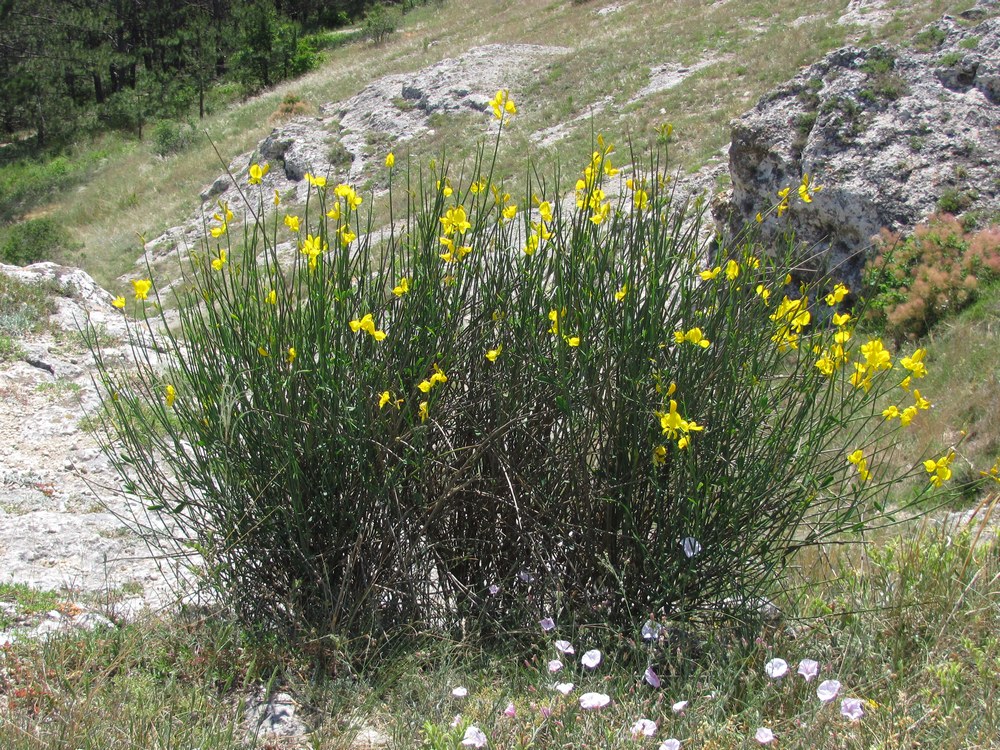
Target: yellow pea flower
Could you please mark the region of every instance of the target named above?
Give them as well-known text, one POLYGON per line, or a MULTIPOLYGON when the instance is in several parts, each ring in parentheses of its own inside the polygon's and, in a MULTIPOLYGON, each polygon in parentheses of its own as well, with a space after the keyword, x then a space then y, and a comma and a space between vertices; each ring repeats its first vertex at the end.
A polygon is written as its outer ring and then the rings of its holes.
POLYGON ((165 401, 168 408, 172 408, 176 397, 176 390, 172 384, 167 384, 165 388, 165 401))
POLYGON ((727 279, 731 281, 736 279, 739 275, 740 271, 740 265, 734 260, 729 260, 726 265, 726 271, 725 271, 727 279))
POLYGON ((755 293, 761 297, 765 301, 763 302, 768 303, 771 292, 762 284, 758 284, 755 289, 755 293))
POLYGON ((955 456, 955 452, 950 452, 937 460, 929 459, 923 462, 923 466, 929 475, 929 481, 936 487, 940 487, 946 481, 952 478, 952 472, 950 465, 955 456))
POLYGON ((913 394, 915 402, 914 406, 918 409, 923 410, 928 410, 932 405, 930 401, 925 398, 920 394, 919 390, 913 389, 913 394))
POLYGON ((339 230, 338 233, 340 240, 342 246, 346 247, 356 240, 358 236, 346 225, 342 225, 339 230))
POLYGON ((909 391, 910 387, 911 387, 912 377, 911 375, 907 375, 900 383, 900 387, 905 391, 909 391))
POLYGON ((397 297, 400 297, 409 292, 410 289, 409 284, 409 279, 406 277, 402 277, 397 285, 392 289, 392 293, 397 297))
POLYGON ((269 357, 269 352, 265 347, 261 346, 259 347, 258 348, 258 352, 261 357, 269 357))
POLYGON ((581 340, 579 336, 566 337, 566 341, 569 346, 575 348, 580 346, 581 340))
POLYGON ((888 421, 900 417, 901 413, 897 406, 891 405, 882 411, 882 416, 888 421))
POLYGON ((388 391, 384 391, 381 395, 378 402, 379 409, 381 409, 391 401, 392 397, 391 393, 388 391))
POLYGON ((341 206, 339 202, 335 202, 330 209, 327 211, 326 216, 334 221, 338 221, 341 217, 341 206))
POLYGON ((251 185, 261 184, 263 177, 269 172, 270 164, 265 164, 263 168, 257 163, 255 163, 250 166, 249 171, 248 183, 251 185))
POLYGON ((917 408, 914 406, 909 406, 901 412, 899 417, 901 425, 908 426, 916 416, 918 412, 917 408))
POLYGON ((517 212, 517 204, 512 204, 505 207, 502 211, 502 216, 504 220, 509 221, 513 220, 516 216, 517 212))
POLYGON ((149 292, 152 286, 151 280, 147 279, 140 279, 138 280, 132 280, 131 283, 133 287, 135 300, 139 301, 146 300, 149 292))
POLYGON ((661 445, 656 447, 653 449, 652 458, 654 465, 661 465, 666 462, 667 450, 665 446, 661 445))
POLYGON ((212 264, 213 270, 221 271, 227 261, 227 255, 226 250, 219 248, 219 256, 215 259, 213 259, 212 264))
POLYGON ((503 349, 502 344, 498 344, 496 348, 488 350, 485 355, 485 358, 491 362, 495 362, 500 355, 503 349))
POLYGON ((913 377, 918 379, 926 376, 927 370, 923 361, 926 355, 926 349, 922 348, 918 348, 910 357, 905 357, 901 358, 900 363, 906 370, 910 371, 913 377))
POLYGON ((716 267, 708 269, 701 271, 699 275, 702 280, 707 281, 714 279, 718 276, 721 271, 721 266, 716 266, 716 267))
POLYGON ((281 202, 280 194, 278 190, 274 189, 273 203, 275 207, 279 206, 281 202))
POLYGON ((548 318, 551 322, 549 332, 553 334, 559 334, 559 325, 558 320, 559 314, 557 310, 553 309, 548 313, 548 318))
POLYGON ((286 215, 284 218, 284 223, 292 232, 297 233, 300 231, 300 219, 298 216, 286 215))
POLYGON ((848 456, 848 461, 857 467, 861 481, 866 481, 872 476, 868 469, 867 462, 861 449, 857 449, 848 456))
POLYGON ((421 421, 422 422, 426 421, 429 415, 428 401, 422 401, 419 405, 419 409, 418 413, 421 421))
POLYGON ((498 90, 493 98, 489 103, 492 109, 495 118, 502 121, 505 114, 510 116, 517 115, 517 110, 514 101, 510 96, 508 90, 498 90))
POLYGON ((385 159, 385 166, 390 169, 394 168, 395 161, 395 157, 393 152, 389 152, 385 159))
POLYGON ((225 235, 227 231, 227 225, 228 224, 224 223, 217 227, 213 227, 210 231, 211 236, 217 239, 225 235))
POLYGON ((126 300, 124 296, 119 295, 113 299, 112 304, 115 308, 122 309, 126 306, 126 300))
POLYGON ((538 234, 533 233, 528 236, 526 241, 526 245, 524 246, 523 251, 527 256, 531 256, 538 250, 540 239, 538 234))
POLYGON ((326 177, 317 177, 307 172, 305 176, 308 182, 313 186, 319 189, 325 188, 327 183, 326 177))
POLYGON ((838 282, 835 286, 832 292, 825 297, 825 301, 827 305, 832 307, 842 302, 845 297, 849 293, 849 289, 844 285, 838 282))
POLYGON ((841 327, 847 324, 850 320, 851 316, 847 312, 842 314, 834 314, 832 317, 832 321, 835 326, 841 327))
POLYGON ((614 295, 617 302, 622 302, 625 298, 627 294, 628 290, 627 284, 623 284, 621 288, 614 295))
POLYGON ((277 295, 275 290, 271 289, 264 300, 269 304, 274 305, 278 304, 277 303, 277 295))
POLYGON ((292 364, 297 357, 297 353, 295 347, 289 347, 287 351, 286 360, 287 364, 292 364))

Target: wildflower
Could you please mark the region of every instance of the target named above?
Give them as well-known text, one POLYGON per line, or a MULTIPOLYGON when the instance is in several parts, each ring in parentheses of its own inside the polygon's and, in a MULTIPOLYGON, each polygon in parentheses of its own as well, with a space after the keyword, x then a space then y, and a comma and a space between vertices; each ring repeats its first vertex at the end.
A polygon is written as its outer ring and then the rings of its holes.
POLYGON ((218 271, 221 271, 227 261, 227 254, 225 249, 220 248, 218 257, 212 260, 212 268, 218 271))
POLYGON ((617 302, 622 302, 625 298, 627 294, 628 290, 628 284, 623 284, 621 288, 614 295, 617 302))
POLYGON ((931 402, 922 396, 917 388, 913 390, 914 401, 915 401, 914 405, 917 409, 924 410, 928 410, 932 406, 931 402))
POLYGON ((590 219, 590 221, 596 225, 602 224, 608 217, 610 213, 610 202, 605 202, 600 204, 594 209, 590 219))
POLYGON ((257 352, 258 350, 258 354, 262 357, 269 357, 269 352, 265 347, 261 346, 259 346, 257 352))
POLYGON ((680 750, 681 746, 681 742, 674 738, 669 738, 659 745, 658 750, 680 750))
POLYGON ((553 659, 548 662, 547 666, 549 673, 555 673, 561 670, 564 664, 558 659, 553 659))
POLYGON ((834 314, 832 317, 832 321, 835 326, 842 327, 846 325, 850 320, 851 316, 847 312, 842 314, 834 314))
POLYGON ((532 233, 527 238, 525 247, 522 249, 526 256, 531 256, 536 252, 539 246, 540 237, 537 233, 532 233))
POLYGON ((410 289, 409 284, 409 279, 406 277, 401 277, 399 283, 392 289, 392 293, 397 297, 400 297, 409 292, 410 289))
POLYGON ((574 348, 579 347, 582 339, 578 336, 570 336, 565 338, 566 342, 569 346, 574 348))
POLYGON ((594 692, 588 692, 580 696, 579 702, 582 709, 589 710, 598 709, 607 706, 611 700, 607 694, 594 692))
POLYGON ((923 361, 927 353, 925 348, 919 348, 909 357, 904 357, 900 359, 900 364, 911 373, 912 377, 919 379, 926 376, 927 370, 923 361))
POLYGON ((774 658, 766 663, 764 669, 768 677, 775 680, 780 679, 786 675, 788 671, 788 665, 785 660, 778 658, 774 658))
POLYGON ((662 465, 666 460, 667 451, 666 447, 661 445, 654 448, 652 458, 654 465, 662 465))
POLYGON ((485 733, 475 725, 471 725, 466 730, 461 743, 462 746, 481 748, 487 747, 488 742, 485 733))
POLYGON ((823 356, 815 362, 815 366, 825 375, 829 377, 832 376, 836 368, 836 361, 829 357, 827 352, 824 352, 823 356))
POLYGON ((837 695, 841 688, 841 683, 836 680, 826 680, 819 685, 817 689, 817 696, 823 703, 827 703, 833 700, 837 695))
POLYGON ((651 720, 644 718, 640 718, 631 726, 630 733, 634 739, 638 739, 641 737, 651 737, 657 732, 657 725, 651 720))
POLYGON ((471 228, 471 224, 468 222, 466 213, 464 207, 460 205, 449 209, 444 216, 439 219, 443 227, 444 234, 449 237, 456 232, 463 233, 471 228))
POLYGON ((378 404, 380 410, 389 403, 392 399, 392 394, 388 391, 384 391, 381 395, 379 399, 378 404))
POLYGON ((844 698, 841 704, 841 714, 852 721, 857 721, 861 719, 864 714, 864 709, 861 700, 856 698, 844 698))
POLYGON ((421 392, 426 393, 430 392, 433 386, 433 383, 426 379, 424 379, 419 383, 417 387, 421 392))
POLYGON ((542 619, 539 623, 541 627, 544 632, 549 632, 555 629, 555 622, 551 617, 547 617, 542 619))
POLYGON ((702 545, 693 537, 688 536, 681 540, 681 544, 683 552, 688 559, 692 558, 702 551, 702 545))
POLYGON ((317 177, 308 172, 305 175, 305 177, 310 184, 318 189, 322 189, 326 187, 327 181, 325 177, 317 177))
POLYGON ((893 404, 882 411, 882 416, 888 421, 899 418, 901 413, 898 407, 893 404))
POLYGON ((757 212, 755 216, 755 220, 759 225, 759 223, 763 223, 764 219, 764 218, 761 212, 757 212))
POLYGON ((822 186, 815 186, 811 185, 809 175, 804 173, 798 190, 798 193, 801 200, 806 203, 812 203, 812 195, 822 190, 822 186))
POLYGON ((281 202, 280 194, 278 190, 274 189, 273 203, 275 207, 279 206, 281 202))
POLYGON ((149 292, 152 286, 151 280, 147 279, 140 279, 138 280, 132 280, 131 283, 133 287, 135 300, 138 301, 146 300, 149 292))
POLYGON ((832 307, 842 302, 845 297, 849 293, 849 289, 845 285, 838 283, 835 286, 833 291, 826 296, 825 301, 828 306, 832 307))
POLYGON ((485 355, 485 358, 491 362, 495 362, 500 355, 502 351, 502 344, 498 344, 496 348, 488 350, 485 355))
POLYGON ((686 332, 680 331, 674 331, 675 342, 679 344, 686 342, 705 348, 709 347, 711 342, 703 336, 702 330, 697 327, 693 327, 686 332))
POLYGON ((727 279, 731 281, 736 279, 739 275, 740 271, 740 265, 734 260, 730 259, 726 265, 726 271, 725 271, 727 279))
POLYGON ((647 208, 649 203, 649 197, 648 192, 643 189, 637 189, 633 195, 633 205, 636 210, 641 212, 647 208))
POLYGON ((779 305, 776 311, 769 316, 770 320, 779 324, 779 328, 792 329, 797 333, 801 333, 804 328, 811 323, 811 315, 808 309, 808 296, 792 300, 786 295, 779 305))
POLYGON ((485 191, 487 186, 487 183, 486 179, 481 177, 479 180, 473 182, 470 186, 470 192, 475 195, 477 195, 485 191))
POLYGON ((915 406, 909 406, 900 413, 899 419, 902 426, 908 426, 919 412, 915 406))
POLYGON ((716 267, 704 270, 699 273, 700 278, 705 281, 708 281, 714 279, 718 276, 721 271, 721 266, 714 266, 716 267))
POLYGON ((517 213, 517 204, 512 204, 502 209, 502 216, 504 220, 509 221, 513 220, 517 213))
POLYGON ((596 649, 592 649, 583 654, 581 658, 581 662, 583 666, 589 669, 594 669, 601 663, 602 657, 600 650, 596 649))
POLYGON ((341 217, 341 206, 339 202, 335 202, 330 209, 327 211, 326 216, 334 221, 338 221, 341 217))
POLYGON ((115 297, 112 301, 112 305, 117 308, 122 310, 126 305, 126 300, 124 296, 118 296, 115 297))
POLYGON ((868 392, 872 385, 872 374, 868 369, 867 365, 859 362, 854 362, 855 371, 851 377, 849 382, 856 388, 863 388, 868 392))
POLYGON ((422 401, 419 405, 418 414, 422 423, 429 417, 428 401, 422 401))
POLYGON ((458 686, 451 691, 451 695, 456 698, 463 698, 467 697, 468 693, 468 689, 462 686, 458 686))
POLYGON ((342 246, 346 247, 356 240, 358 236, 346 225, 342 225, 338 231, 339 238, 342 246))
POLYGON ((652 688, 659 688, 661 684, 661 680, 651 665, 644 671, 644 679, 652 688))
POLYGON ((778 191, 779 202, 776 208, 777 216, 780 218, 789 206, 789 201, 788 197, 790 190, 790 186, 778 191))
POLYGON ((363 198, 349 185, 341 183, 334 188, 335 195, 343 199, 350 210, 356 210, 363 203, 363 198))
POLYGON ((671 709, 673 713, 679 715, 683 714, 687 707, 689 703, 687 700, 677 701, 678 702, 673 703, 671 709))
POLYGON ((936 487, 941 487, 945 481, 951 480, 952 474, 950 466, 955 456, 955 452, 950 452, 937 460, 929 459, 923 462, 923 466, 930 476, 929 480, 932 485, 936 487))
POLYGON ((227 225, 228 224, 224 223, 217 227, 213 227, 210 231, 212 237, 217 239, 225 235, 227 231, 227 225))
POLYGON ((814 660, 806 658, 801 660, 798 665, 797 672, 799 674, 808 682, 817 676, 819 664, 814 660))
POLYGON ((389 152, 385 159, 385 166, 390 169, 394 168, 395 161, 395 157, 393 152, 389 152))
POLYGON ((759 744, 764 745, 772 743, 775 739, 775 735, 771 729, 765 727, 761 727, 756 730, 754 738, 759 744))
POLYGON ((514 703, 508 703, 508 704, 503 713, 505 717, 512 718, 516 718, 516 709, 514 703))
POLYGON ((694 431, 700 431, 704 429, 695 422, 684 419, 677 410, 677 402, 671 399, 669 402, 669 408, 668 412, 657 412, 663 434, 668 436, 671 440, 677 439, 683 434, 694 431))
POLYGON ((382 341, 387 337, 384 331, 376 329, 371 313, 367 313, 362 318, 349 321, 349 325, 352 331, 356 333, 363 331, 367 332, 377 341, 382 341))
POLYGON ((440 180, 437 181, 436 186, 437 190, 441 192, 444 197, 446 198, 450 197, 453 193, 453 189, 450 184, 450 180, 446 178, 443 182, 440 180))
POLYGON ((857 467, 861 481, 863 482, 868 480, 871 475, 868 469, 867 462, 861 449, 857 449, 848 456, 848 461, 857 467))
POLYGON ((248 183, 251 185, 261 184, 263 177, 269 172, 270 164, 265 164, 263 169, 259 164, 255 163, 250 166, 249 171, 248 183))
POLYGON ((165 388, 165 401, 168 408, 172 408, 176 397, 176 390, 172 384, 167 384, 165 388))
POLYGON ((266 296, 265 300, 268 304, 275 305, 277 304, 277 295, 275 290, 271 289, 266 296))
MULTIPOLYGON (((644 641, 654 641, 659 639, 662 629, 660 625, 651 619, 645 622, 641 629, 641 634, 644 641)), ((647 670, 647 674, 651 673, 651 668, 647 670)), ((654 685, 656 688, 658 685, 654 685)))
POLYGON ((518 113, 514 102, 509 94, 509 90, 498 90, 493 98, 490 102, 491 107, 495 118, 502 121, 505 114, 512 116, 518 113))
POLYGON ((574 688, 574 683, 557 683, 553 688, 564 695, 568 695, 574 688))
POLYGON ((557 310, 553 309, 548 314, 548 318, 551 322, 549 332, 553 334, 559 334, 559 324, 558 322, 559 314, 557 310))
POLYGON ((755 293, 763 299, 765 303, 768 303, 771 292, 761 284, 756 285, 755 293))
POLYGON ((308 266, 310 270, 315 270, 319 255, 328 250, 328 243, 322 241, 320 237, 309 234, 301 247, 300 252, 309 258, 308 266))
POLYGON ((287 215, 284 218, 284 224, 294 233, 298 233, 300 230, 300 220, 299 216, 287 215))
POLYGON ((541 201, 538 206, 539 214, 543 222, 550 223, 552 222, 553 218, 551 203, 548 201, 541 201))
POLYGON ((861 352, 865 358, 867 367, 875 371, 891 369, 892 365, 890 355, 880 339, 871 339, 861 347, 861 352))
POLYGON ((286 363, 290 364, 294 363, 295 359, 296 359, 297 355, 296 349, 293 347, 289 347, 287 351, 286 358, 286 363))
POLYGON ((442 384, 446 383, 448 379, 444 371, 435 363, 433 366, 434 371, 430 377, 430 382, 433 384, 442 384))

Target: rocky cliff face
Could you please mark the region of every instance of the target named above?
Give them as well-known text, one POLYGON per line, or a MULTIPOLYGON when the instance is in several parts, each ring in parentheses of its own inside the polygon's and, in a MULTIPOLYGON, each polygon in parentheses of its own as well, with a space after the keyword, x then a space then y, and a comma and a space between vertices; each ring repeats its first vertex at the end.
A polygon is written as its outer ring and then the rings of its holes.
POLYGON ((962 20, 947 17, 919 34, 911 48, 844 48, 831 54, 761 100, 754 108, 733 122, 729 156, 732 187, 714 206, 714 216, 721 230, 734 232, 777 203, 777 191, 791 185, 793 197, 804 174, 825 188, 810 205, 794 199, 784 217, 768 216, 761 227, 764 241, 775 245, 790 230, 799 245, 818 250, 845 280, 857 281, 870 240, 883 227, 905 231, 937 210, 996 218, 1000 209, 1000 18, 971 25, 985 14, 989 2, 967 12, 962 20))

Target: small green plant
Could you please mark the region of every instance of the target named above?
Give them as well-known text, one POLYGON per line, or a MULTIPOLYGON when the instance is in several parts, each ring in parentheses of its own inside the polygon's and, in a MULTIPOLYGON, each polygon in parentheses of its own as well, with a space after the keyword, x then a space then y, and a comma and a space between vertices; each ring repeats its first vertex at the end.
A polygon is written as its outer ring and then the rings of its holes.
POLYGON ((55 312, 56 307, 51 295, 56 291, 50 285, 27 283, 0 273, 0 335, 17 336, 29 331, 37 331, 45 327, 48 316, 55 312))
POLYGON ((377 3, 366 12, 362 28, 365 37, 377 45, 381 45, 395 32, 402 20, 402 13, 396 6, 377 3))
POLYGON ((935 26, 925 29, 914 36, 911 44, 914 49, 921 52, 931 52, 938 48, 947 38, 947 33, 943 30, 935 26))
POLYGON ((974 36, 963 39, 959 42, 959 47, 969 50, 973 50, 977 48, 979 44, 980 39, 974 36))
POLYGON ((327 157, 332 167, 335 169, 346 172, 350 167, 354 159, 354 155, 343 145, 339 138, 333 137, 328 141, 329 149, 327 157))
POLYGON ((169 120, 159 120, 153 128, 153 151, 158 155, 164 157, 176 154, 185 150, 193 142, 195 131, 192 125, 169 120))
POLYGON ((938 321, 955 314, 975 301, 981 284, 986 284, 1000 278, 1000 228, 992 227, 970 234, 956 218, 948 213, 932 217, 916 229, 911 237, 904 239, 893 233, 883 232, 878 243, 878 254, 865 273, 866 293, 870 300, 869 315, 880 325, 884 325, 887 333, 898 339, 921 337, 938 321))
POLYGON ((0 261, 16 265, 28 265, 33 263, 51 259, 75 247, 74 241, 64 226, 55 220, 47 217, 42 217, 16 223, 4 229, 0 237, 0 261))
POLYGON ((955 188, 948 188, 942 194, 937 202, 937 208, 940 213, 959 214, 969 209, 978 197, 974 191, 955 188))
POLYGON ((956 51, 951 51, 938 58, 937 65, 943 67, 952 67, 962 61, 965 57, 963 53, 956 51))

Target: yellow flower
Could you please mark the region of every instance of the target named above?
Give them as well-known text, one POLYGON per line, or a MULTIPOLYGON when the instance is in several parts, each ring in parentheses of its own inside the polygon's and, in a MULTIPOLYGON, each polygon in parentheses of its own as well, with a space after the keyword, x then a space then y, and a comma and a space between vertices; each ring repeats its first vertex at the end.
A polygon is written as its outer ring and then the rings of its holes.
POLYGON ((567 343, 570 347, 579 347, 581 340, 579 336, 572 336, 565 339, 567 343))
POLYGON ((318 257, 324 252, 328 250, 328 243, 322 241, 321 237, 309 234, 301 247, 300 252, 308 257, 309 261, 309 269, 314 270, 317 265, 318 257))
POLYGON ((227 231, 227 225, 228 224, 224 223, 217 227, 213 227, 210 231, 212 237, 217 239, 225 235, 227 231))
POLYGON ((675 342, 679 344, 686 342, 700 346, 702 348, 708 348, 710 345, 710 341, 704 337, 701 328, 695 327, 690 329, 686 332, 682 331, 675 331, 674 336, 675 342))
POLYGON ((495 362, 500 355, 502 351, 502 344, 498 344, 496 348, 488 350, 485 355, 486 359, 491 362, 495 362))
POLYGON ((258 352, 261 357, 269 357, 269 353, 267 349, 265 347, 261 346, 259 347, 258 348, 258 352))
POLYGON ((406 277, 402 277, 397 285, 392 289, 392 293, 397 297, 400 297, 409 292, 410 289, 409 284, 409 279, 406 277))
POLYGON ((834 314, 832 317, 832 321, 835 326, 841 327, 847 324, 850 320, 851 316, 847 312, 842 314, 834 314))
POLYGON ((913 377, 918 379, 926 376, 927 370, 923 361, 927 353, 924 348, 919 348, 909 357, 904 357, 900 360, 900 364, 907 370, 910 371, 913 377))
POLYGON ((798 189, 798 193, 802 201, 806 203, 812 203, 812 195, 823 189, 822 186, 812 186, 810 183, 810 179, 808 174, 803 174, 801 183, 798 189))
POLYGON ((524 254, 530 256, 536 252, 539 246, 540 239, 538 234, 532 233, 527 238, 525 247, 523 249, 524 254))
POLYGON ((341 206, 339 202, 335 202, 330 209, 326 214, 327 217, 337 222, 341 217, 341 206))
POLYGON ((849 289, 845 285, 838 283, 835 286, 833 291, 825 297, 825 301, 827 305, 832 307, 842 302, 845 297, 849 293, 849 289))
POLYGON ((865 391, 868 392, 872 385, 872 374, 868 371, 868 367, 864 364, 859 362, 854 363, 855 370, 850 379, 850 383, 856 388, 864 387, 865 391))
POLYGON ((952 472, 950 465, 955 456, 955 452, 950 452, 937 460, 929 459, 923 462, 923 466, 930 476, 929 481, 936 487, 940 487, 946 481, 952 478, 952 472))
POLYGON ((652 458, 654 465, 661 465, 666 462, 667 451, 666 447, 661 445, 654 448, 652 455, 652 458))
POLYGON ((249 167, 249 174, 248 183, 251 185, 261 184, 263 178, 269 171, 270 164, 266 164, 262 169, 259 164, 255 163, 249 167))
POLYGON ((865 344, 861 346, 861 351, 865 358, 867 367, 875 371, 891 369, 892 365, 890 355, 880 339, 871 339, 865 344))
POLYGON ((756 285, 755 293, 763 299, 765 303, 768 303, 771 292, 765 287, 761 284, 756 285))
POLYGON ((916 416, 918 412, 917 408, 914 406, 909 406, 901 412, 899 417, 901 425, 908 426, 916 416))
POLYGON ((765 220, 762 214, 763 213, 757 212, 755 216, 755 220, 757 223, 761 223, 765 220))
POLYGON ((213 259, 212 264, 213 270, 221 271, 227 261, 227 255, 226 250, 219 248, 219 258, 213 259))
POLYGON ((138 280, 132 280, 131 283, 133 287, 135 300, 139 301, 147 299, 147 296, 152 286, 151 280, 147 279, 140 279, 138 280))
POLYGON ((487 182, 484 177, 471 183, 470 188, 470 192, 475 195, 477 195, 485 191, 487 187, 487 182))
POLYGON ((918 409, 923 410, 928 410, 932 405, 929 401, 920 394, 919 390, 913 389, 913 394, 915 402, 914 406, 918 409))
POLYGON ((278 190, 274 188, 274 193, 273 202, 275 207, 279 206, 281 201, 280 195, 278 190))
POLYGON ((165 388, 165 398, 166 404, 168 408, 172 408, 176 397, 176 390, 172 384, 167 384, 165 388))
POLYGON ((803 328, 810 324, 811 315, 808 309, 808 297, 804 297, 793 300, 789 299, 786 295, 774 313, 770 316, 770 320, 776 322, 783 330, 794 329, 797 333, 801 333, 803 328))
POLYGON ((376 329, 371 313, 367 313, 362 318, 349 321, 349 325, 352 331, 356 333, 362 331, 369 333, 377 341, 383 341, 386 337, 386 332, 376 329))
POLYGON ((265 299, 268 304, 275 305, 277 304, 277 296, 276 292, 273 288, 272 290, 270 290, 265 299))
POLYGON ((721 271, 721 266, 716 266, 716 267, 708 269, 701 271, 699 275, 702 280, 707 281, 714 279, 718 276, 721 271))
POLYGON ((292 364, 297 357, 297 353, 295 347, 289 347, 287 351, 286 360, 287 364, 292 364))
POLYGON ((286 215, 284 219, 284 223, 292 232, 296 233, 300 231, 300 220, 298 216, 286 215))
POLYGON ((503 120, 505 114, 513 116, 518 113, 514 102, 509 94, 509 90, 504 90, 498 90, 490 103, 494 116, 497 120, 503 120))
POLYGON ((358 236, 346 225, 342 225, 338 231, 339 238, 342 246, 346 247, 356 240, 358 236))
POLYGON ((832 376, 835 370, 835 362, 826 353, 814 364, 821 372, 823 374, 827 376, 832 376))
POLYGON ((622 302, 625 298, 627 294, 628 290, 627 284, 623 284, 621 288, 615 293, 615 298, 617 302, 622 302))
POLYGON ((897 406, 891 405, 882 411, 882 416, 888 421, 900 417, 901 413, 897 406))
POLYGON ((633 205, 636 210, 641 212, 647 208, 649 203, 649 197, 648 192, 642 189, 635 190, 633 197, 633 205))
POLYGON ((559 325, 558 321, 559 315, 558 310, 552 309, 548 314, 548 318, 551 322, 549 332, 553 334, 559 334, 559 325))
POLYGON ((870 478, 871 474, 868 468, 866 460, 861 449, 857 449, 848 456, 848 461, 857 467, 861 481, 866 481, 870 478))
POLYGON ((385 166, 391 170, 394 166, 395 162, 395 158, 393 152, 389 152, 385 159, 385 166))
POLYGON ((443 227, 443 231, 447 237, 457 232, 463 233, 470 229, 471 225, 468 221, 464 207, 460 205, 447 210, 445 216, 439 219, 443 227))
POLYGON ((428 401, 422 401, 419 405, 419 412, 418 412, 421 422, 424 422, 429 416, 428 401))
POLYGON ((353 188, 346 184, 340 183, 334 189, 334 194, 343 199, 344 199, 349 209, 356 210, 362 204, 363 199, 353 188))
POLYGON ((726 276, 730 281, 735 280, 739 276, 740 270, 739 264, 734 260, 729 260, 726 265, 726 276))
POLYGON ((517 204, 511 204, 503 209, 502 212, 503 220, 510 221, 514 219, 517 213, 517 204))
POLYGON ((551 223, 553 219, 552 208, 549 201, 542 201, 538 207, 539 213, 542 220, 547 223, 551 223))
POLYGON ((308 182, 313 186, 319 189, 326 187, 327 181, 325 177, 317 177, 307 172, 305 176, 308 182))
POLYGON ((386 405, 392 400, 392 394, 388 391, 384 391, 381 395, 379 399, 378 404, 379 408, 381 409, 386 405))
POLYGON ((431 389, 433 387, 433 383, 426 379, 423 379, 417 386, 420 391, 424 393, 428 393, 431 389))
POLYGON ((610 202, 603 202, 594 211, 589 220, 596 225, 599 225, 607 219, 610 213, 610 202))
POLYGON ((433 384, 439 383, 443 384, 447 382, 448 379, 444 371, 435 363, 433 366, 434 371, 430 377, 430 382, 433 384))
POLYGON ((115 308, 122 309, 126 306, 126 300, 124 296, 118 296, 113 299, 112 304, 115 308))

